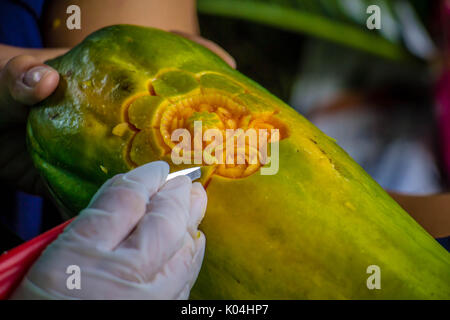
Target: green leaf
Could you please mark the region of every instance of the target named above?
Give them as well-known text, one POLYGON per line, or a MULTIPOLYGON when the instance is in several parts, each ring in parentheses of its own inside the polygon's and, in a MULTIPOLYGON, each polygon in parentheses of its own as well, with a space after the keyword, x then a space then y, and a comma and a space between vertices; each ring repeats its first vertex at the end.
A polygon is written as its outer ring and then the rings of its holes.
POLYGON ((391 1, 385 0, 374 0, 370 1, 364 0, 198 0, 198 9, 200 13, 212 15, 236 18, 254 22, 293 32, 302 33, 321 38, 362 50, 388 59, 399 60, 412 59, 411 54, 399 39, 400 30, 401 26, 392 10, 391 1), (389 32, 384 31, 368 30, 366 26, 367 15, 365 9, 371 4, 378 4, 384 8, 382 16, 386 13, 389 23, 389 32), (361 8, 365 8, 363 12, 358 15, 361 8))

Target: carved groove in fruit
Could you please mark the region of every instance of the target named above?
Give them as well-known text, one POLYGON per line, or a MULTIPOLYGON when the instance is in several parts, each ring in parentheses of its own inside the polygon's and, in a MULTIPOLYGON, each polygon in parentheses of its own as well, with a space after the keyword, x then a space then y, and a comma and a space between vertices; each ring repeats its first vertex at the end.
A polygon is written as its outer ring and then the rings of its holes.
MULTIPOLYGON (((229 93, 219 89, 211 88, 191 93, 173 100, 163 97, 159 97, 150 82, 148 86, 149 91, 128 99, 124 107, 125 113, 125 120, 136 133, 131 140, 128 147, 128 160, 130 165, 135 166, 143 164, 136 160, 136 154, 140 153, 139 159, 145 159, 142 155, 143 146, 133 142, 141 131, 152 132, 152 137, 148 136, 148 140, 152 140, 152 153, 158 146, 161 151, 159 157, 170 155, 180 141, 172 141, 172 135, 176 129, 186 129, 190 135, 190 150, 193 150, 197 142, 202 146, 201 165, 214 165, 214 174, 224 177, 236 179, 246 177, 256 172, 261 166, 265 155, 261 154, 260 149, 265 144, 267 152, 271 152, 268 143, 275 142, 271 129, 278 129, 280 141, 288 136, 287 128, 276 116, 277 111, 265 112, 252 112, 235 96, 235 92, 248 92, 244 87, 240 90, 236 89, 237 85, 233 82, 234 92, 229 93), (205 132, 211 128, 222 135, 222 143, 212 148, 211 143, 215 142, 211 137, 211 141, 203 141, 205 132), (201 121, 202 137, 196 136, 195 125, 196 121, 201 121), (237 141, 243 139, 245 147, 238 148, 237 141), (230 148, 234 148, 234 152, 227 152, 230 148), (204 150, 210 146, 208 153, 204 150), (248 129, 254 129, 254 134, 248 129)), ((186 156, 194 163, 194 151, 190 151, 186 156)), ((210 74, 202 74, 195 77, 196 81, 201 82, 202 77, 210 74)), ((143 141, 141 136, 139 141, 143 141)), ((183 154, 183 150, 179 151, 183 154)))

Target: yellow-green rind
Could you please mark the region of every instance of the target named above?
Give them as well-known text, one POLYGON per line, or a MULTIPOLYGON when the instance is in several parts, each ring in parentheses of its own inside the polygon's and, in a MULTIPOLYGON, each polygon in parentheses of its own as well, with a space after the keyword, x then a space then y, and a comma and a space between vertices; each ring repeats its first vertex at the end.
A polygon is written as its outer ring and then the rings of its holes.
MULTIPOLYGON (((164 149, 158 149, 159 142, 143 136, 153 137, 153 127, 137 128, 130 124, 129 112, 138 126, 144 127, 146 118, 157 119, 160 106, 194 94, 220 93, 242 104, 253 114, 277 111, 276 118, 283 127, 284 138, 280 142, 279 172, 275 175, 253 174, 243 179, 232 179, 210 174, 212 169, 205 168, 203 182, 207 183, 208 203, 207 213, 201 227, 207 238, 205 260, 197 282, 191 293, 192 298, 211 299, 450 299, 450 255, 405 212, 332 140, 292 109, 258 85, 231 68, 210 51, 181 37, 154 29, 123 25, 105 28, 93 34, 65 55, 48 63, 61 73, 61 82, 56 93, 31 110, 28 125, 28 141, 34 161, 58 201, 75 214, 86 205, 97 188, 107 179, 117 173, 128 171, 136 164, 161 159, 171 162, 164 149), (381 290, 368 290, 366 268, 374 264, 381 268, 381 290), (155 100, 146 97, 153 94, 162 96, 153 109, 146 111, 138 99, 155 100)), ((171 165, 172 170, 181 168, 171 165)))

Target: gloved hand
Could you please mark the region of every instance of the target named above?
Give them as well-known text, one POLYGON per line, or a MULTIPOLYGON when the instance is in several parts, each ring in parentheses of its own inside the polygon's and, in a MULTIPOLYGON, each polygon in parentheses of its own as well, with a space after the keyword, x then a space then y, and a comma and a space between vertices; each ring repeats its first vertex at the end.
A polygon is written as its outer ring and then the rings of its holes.
POLYGON ((165 183, 169 170, 167 163, 158 161, 137 168, 125 174, 118 175, 107 181, 94 196, 89 205, 43 253, 13 295, 12 299, 187 299, 200 270, 203 258, 205 245, 205 237, 197 228, 203 217, 207 203, 206 193, 200 183, 192 183, 188 177, 180 176, 165 183), (71 265, 78 266, 80 271, 80 289, 68 289, 66 282, 73 274, 65 273, 71 265))

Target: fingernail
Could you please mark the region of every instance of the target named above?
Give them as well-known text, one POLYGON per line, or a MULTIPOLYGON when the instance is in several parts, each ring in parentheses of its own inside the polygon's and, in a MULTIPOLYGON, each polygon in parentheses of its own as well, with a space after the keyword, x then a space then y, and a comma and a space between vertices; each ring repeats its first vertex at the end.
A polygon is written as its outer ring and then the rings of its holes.
POLYGON ((23 79, 23 83, 29 87, 35 87, 36 85, 45 75, 46 74, 52 70, 48 67, 42 66, 38 66, 31 69, 26 72, 23 79))

